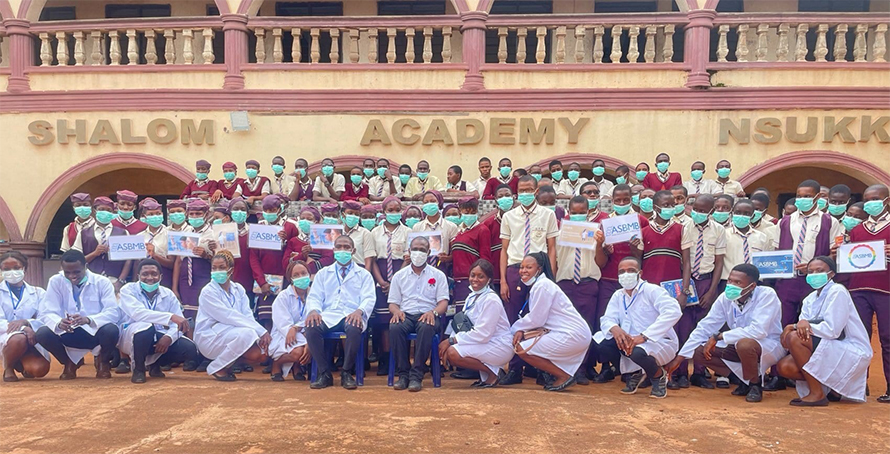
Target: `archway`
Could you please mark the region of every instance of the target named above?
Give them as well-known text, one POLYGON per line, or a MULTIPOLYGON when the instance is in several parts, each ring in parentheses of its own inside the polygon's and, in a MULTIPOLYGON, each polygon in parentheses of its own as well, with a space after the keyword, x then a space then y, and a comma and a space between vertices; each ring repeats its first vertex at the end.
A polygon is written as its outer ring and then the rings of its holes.
POLYGON ((14 215, 2 197, 0 197, 0 240, 11 242, 17 242, 22 240, 20 229, 14 215))

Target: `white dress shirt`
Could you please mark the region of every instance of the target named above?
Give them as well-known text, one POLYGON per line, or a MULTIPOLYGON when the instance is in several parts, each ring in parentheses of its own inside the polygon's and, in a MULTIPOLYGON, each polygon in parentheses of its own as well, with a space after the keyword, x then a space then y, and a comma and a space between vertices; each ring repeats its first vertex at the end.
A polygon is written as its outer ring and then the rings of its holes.
POLYGON ((443 272, 430 265, 425 265, 419 274, 414 271, 413 266, 406 266, 394 274, 389 290, 388 303, 398 306, 405 313, 413 315, 421 314, 433 310, 441 300, 449 300, 449 293, 447 279, 443 272))
POLYGON ((351 262, 346 268, 346 276, 342 278, 342 265, 336 263, 322 268, 316 275, 307 299, 307 314, 316 311, 321 315, 324 323, 329 327, 335 326, 348 315, 358 310, 362 311, 363 329, 367 328, 367 322, 374 308, 376 297, 375 284, 371 273, 351 262))

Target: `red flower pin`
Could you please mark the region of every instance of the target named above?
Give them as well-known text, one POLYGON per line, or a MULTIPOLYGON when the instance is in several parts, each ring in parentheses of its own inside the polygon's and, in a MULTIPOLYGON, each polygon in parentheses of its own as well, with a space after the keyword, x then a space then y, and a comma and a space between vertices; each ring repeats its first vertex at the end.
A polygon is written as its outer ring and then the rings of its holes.
POLYGON ((436 284, 436 282, 435 278, 430 278, 428 282, 429 286, 430 284, 431 286, 436 284))

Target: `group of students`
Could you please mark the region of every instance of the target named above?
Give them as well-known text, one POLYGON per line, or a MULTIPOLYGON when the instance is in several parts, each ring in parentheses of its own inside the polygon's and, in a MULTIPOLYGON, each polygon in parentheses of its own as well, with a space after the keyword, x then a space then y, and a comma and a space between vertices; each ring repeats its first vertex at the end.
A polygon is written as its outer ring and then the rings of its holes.
MULTIPOLYGON (((480 160, 480 180, 464 183, 460 167, 449 168, 447 186, 429 174, 429 165, 421 160, 415 174, 405 165, 394 179, 384 158, 352 169, 349 188, 327 158, 314 182, 306 176, 306 160, 297 160, 293 176, 285 174, 283 158, 273 160, 274 180, 258 176, 259 163, 247 161, 247 180, 239 181, 234 163, 223 164, 225 181, 209 181, 210 164, 201 160, 181 200, 167 202, 167 223, 157 201, 119 190, 116 201, 80 193, 70 196, 77 218, 64 231, 62 271, 50 279, 47 292, 22 282, 25 260, 8 253, 1 262, 5 284, 0 287, 0 300, 9 326, 2 341, 6 380, 47 374, 49 352, 66 366, 61 378, 73 378, 85 351, 95 350, 98 376, 110 376, 110 362, 118 356, 131 359, 134 382, 141 382, 175 363, 227 380, 256 363, 265 364, 274 381, 304 377, 310 359, 320 358, 311 388, 331 386, 334 367, 342 367, 341 386, 356 388, 356 361, 377 360, 379 374, 386 375, 392 349, 397 389, 421 390, 434 335, 441 335, 440 357, 459 369, 453 376, 476 378, 475 387, 517 384, 530 375, 551 391, 577 384, 610 382, 620 375, 628 394, 650 385, 652 397, 664 397, 668 389, 739 386, 733 393, 759 402, 763 392, 795 384, 801 396, 793 405, 822 405, 836 393, 852 400, 865 400, 872 317, 877 314, 885 378, 890 376, 890 277, 885 271, 838 276, 833 258, 839 242, 890 241, 887 186, 873 185, 863 193, 863 201, 851 204, 849 187, 824 188, 810 179, 799 184, 793 210, 779 220, 767 215, 770 193, 759 189, 745 199, 741 185, 729 179, 730 163, 720 161, 716 180, 703 180, 704 163, 693 163, 690 181, 669 170, 670 157, 658 155, 654 173, 642 162, 634 174, 620 166, 615 183, 605 179, 602 161, 593 161, 593 180, 580 179, 580 165, 552 162, 545 176, 537 166, 512 171, 510 159, 501 159, 496 177, 490 179, 491 161, 480 160), (639 217, 643 235, 628 242, 606 245, 599 230, 594 251, 555 244, 562 220, 597 222, 633 212, 639 217), (751 261, 752 252, 793 249, 796 278, 763 282, 751 261), (107 237, 144 234, 149 258, 138 263, 108 260, 107 237), (247 248, 248 218, 261 207, 260 223, 282 226, 280 251, 247 248), (166 235, 171 230, 201 233, 193 258, 166 255, 166 235), (333 250, 313 250, 308 241, 311 224, 343 224, 333 250), (238 226, 241 257, 219 249, 209 225, 232 222, 238 226), (701 304, 687 304, 688 292, 672 297, 658 284, 675 279, 695 288, 701 304), (304 207, 296 218, 286 218, 283 208, 289 200, 326 201, 319 209, 304 207), (437 256, 423 236, 408 243, 409 232, 440 231, 442 243, 437 256), (495 200, 498 210, 480 217, 479 197, 495 200), (325 341, 328 332, 344 332, 342 346, 325 341), (355 358, 370 332, 370 358, 355 358), (413 367, 409 359, 409 336, 416 335, 413 367), (599 208, 604 198, 611 200, 611 214, 599 208), (284 284, 280 290, 269 284, 278 275, 284 284), (569 198, 567 214, 555 201, 569 198), (330 362, 336 346, 338 364, 330 362), (421 202, 406 207, 402 200, 421 202)), ((126 372, 126 359, 116 367, 126 372)))

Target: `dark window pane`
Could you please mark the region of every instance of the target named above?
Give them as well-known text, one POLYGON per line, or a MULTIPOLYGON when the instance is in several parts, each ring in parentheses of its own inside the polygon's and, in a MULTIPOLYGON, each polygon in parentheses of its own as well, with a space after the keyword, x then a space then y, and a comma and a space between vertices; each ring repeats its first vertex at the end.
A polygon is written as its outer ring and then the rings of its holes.
POLYGON ((39 18, 39 21, 48 21, 71 20, 76 20, 75 7, 71 6, 67 7, 48 7, 43 9, 39 18))
MULTIPOLYGON (((553 14, 553 9, 552 1, 528 1, 506 0, 496 0, 493 5, 490 14, 494 15, 513 14, 553 14)), ((486 33, 486 63, 498 63, 498 54, 499 37, 496 29, 488 29, 486 33)), ((535 64, 536 60, 535 56, 537 43, 534 31, 530 31, 526 38, 526 62, 535 64)), ((515 30, 508 33, 507 38, 508 63, 515 63, 515 53, 518 46, 518 39, 515 30)), ((547 55, 544 61, 550 61, 550 40, 553 32, 548 31, 545 43, 547 55)))
POLYGON ((343 16, 343 6, 342 2, 276 2, 275 9, 276 16, 343 16))
POLYGON ((799 11, 804 12, 869 12, 870 8, 870 0, 799 0, 799 11))
POLYGON ((446 11, 446 5, 444 0, 428 0, 406 1, 391 1, 378 1, 378 15, 382 16, 399 15, 444 15, 446 11))
POLYGON ((716 7, 716 11, 720 13, 737 13, 744 12, 744 0, 721 0, 716 7))
MULTIPOLYGON (((343 16, 343 2, 277 2, 275 10, 277 16, 343 16)), ((318 37, 320 57, 319 61, 323 63, 330 63, 330 52, 332 40, 328 31, 321 31, 318 37)), ((304 29, 296 40, 301 52, 301 62, 310 62, 311 58, 310 52, 311 40, 310 30, 304 29)), ((282 35, 283 62, 293 62, 292 54, 295 38, 292 34, 290 29, 284 29, 282 35)), ((342 61, 342 44, 349 37, 341 35, 339 39, 341 59, 342 61)), ((252 40, 250 48, 255 48, 255 37, 251 34, 252 40)), ((250 57, 251 62, 255 61, 255 56, 252 51, 250 57)), ((274 38, 268 33, 266 37, 267 41, 274 38)))
POLYGON ((596 2, 594 5, 594 13, 642 13, 657 12, 657 1, 623 1, 621 2, 596 2))
POLYGON ((496 0, 493 5, 490 14, 552 14, 553 10, 552 1, 544 0, 539 1, 535 0, 496 0))
POLYGON ((171 8, 169 4, 126 5, 116 4, 110 4, 105 6, 105 14, 106 18, 127 18, 150 17, 171 17, 171 8))
POLYGON ((219 8, 215 5, 207 5, 206 10, 206 15, 209 16, 218 16, 220 15, 219 8))

